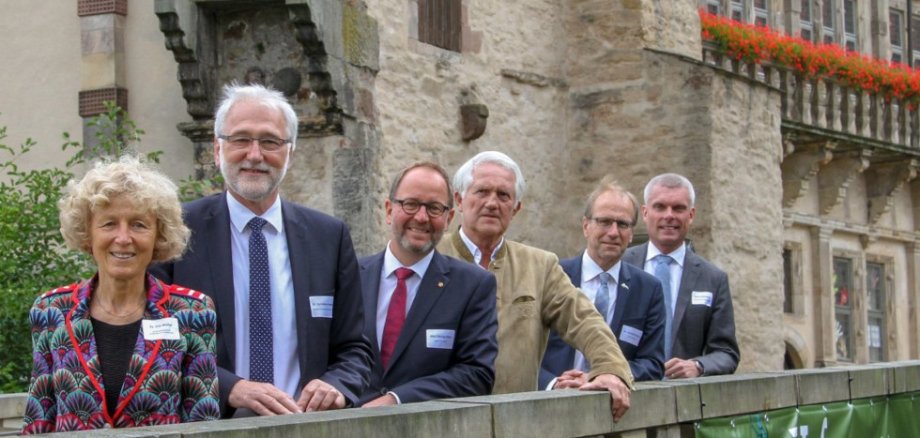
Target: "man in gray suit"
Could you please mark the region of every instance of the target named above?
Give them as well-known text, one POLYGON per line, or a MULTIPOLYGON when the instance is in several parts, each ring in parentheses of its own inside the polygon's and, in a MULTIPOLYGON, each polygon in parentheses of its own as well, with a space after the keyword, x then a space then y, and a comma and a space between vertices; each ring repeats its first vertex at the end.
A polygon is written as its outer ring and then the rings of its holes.
POLYGON ((628 249, 623 258, 625 262, 638 266, 657 277, 662 282, 666 312, 665 339, 665 378, 687 378, 707 375, 730 374, 736 370, 740 355, 736 337, 732 303, 727 274, 687 248, 685 239, 695 214, 695 192, 689 180, 678 174, 669 173, 656 176, 646 185, 644 192, 644 204, 640 210, 651 242, 628 249))

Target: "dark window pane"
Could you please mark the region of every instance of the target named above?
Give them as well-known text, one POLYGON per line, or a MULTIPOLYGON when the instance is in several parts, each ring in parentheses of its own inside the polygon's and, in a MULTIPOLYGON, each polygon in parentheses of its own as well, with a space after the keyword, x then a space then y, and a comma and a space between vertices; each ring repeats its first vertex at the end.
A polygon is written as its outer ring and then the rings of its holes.
POLYGON ((461 29, 460 24, 460 0, 418 0, 419 41, 449 50, 460 52, 461 29))
POLYGON ((856 4, 855 0, 846 0, 844 3, 845 8, 844 15, 845 32, 852 34, 856 33, 856 21, 855 16, 856 8, 856 4))
POLYGON ((811 6, 812 0, 801 0, 801 6, 800 19, 803 21, 812 21, 811 14, 811 6))
POLYGON ((893 53, 891 56, 891 61, 897 63, 901 63, 903 62, 902 57, 902 55, 898 53, 893 53))
POLYGON ((834 14, 834 0, 824 0, 822 8, 822 16, 823 24, 825 27, 834 28, 834 22, 833 18, 834 14))
POLYGON ((731 18, 736 21, 742 21, 742 12, 739 10, 735 10, 733 9, 732 11, 731 18))
POLYGON ((784 278, 784 313, 793 313, 793 279, 792 250, 788 249, 783 249, 783 256, 784 278))
POLYGON ((915 15, 911 17, 910 41, 911 43, 912 49, 916 50, 916 49, 920 48, 920 16, 915 15))
POLYGON ((834 39, 833 35, 829 34, 825 34, 823 42, 826 44, 834 44, 834 39))
POLYGON ((768 4, 767 0, 754 0, 753 5, 754 3, 754 8, 762 9, 766 9, 768 8, 768 4))
POLYGON ((759 17, 755 17, 755 25, 766 27, 767 25, 767 20, 765 17, 757 16, 759 17))
POLYGON ((847 40, 845 43, 846 50, 852 52, 856 51, 856 45, 855 41, 851 40, 847 40))
POLYGON ((801 32, 801 38, 808 41, 813 41, 813 37, 812 32, 810 29, 802 29, 801 32))
POLYGON ((834 283, 835 323, 835 348, 838 360, 844 360, 849 361, 853 359, 852 328, 851 324, 853 281, 852 260, 844 257, 834 257, 833 261, 834 283))
POLYGON ((898 11, 894 10, 890 10, 889 17, 889 26, 890 44, 894 46, 902 46, 902 14, 898 11))
POLYGON ((708 4, 707 6, 707 10, 710 14, 717 15, 719 14, 719 6, 714 4, 708 4))

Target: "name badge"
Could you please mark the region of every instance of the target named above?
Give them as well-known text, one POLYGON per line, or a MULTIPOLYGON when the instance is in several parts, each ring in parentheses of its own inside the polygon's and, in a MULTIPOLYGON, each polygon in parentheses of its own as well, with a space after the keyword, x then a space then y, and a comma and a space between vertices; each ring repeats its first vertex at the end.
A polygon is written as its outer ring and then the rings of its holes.
POLYGON ((333 312, 334 296, 311 296, 310 299, 311 316, 315 318, 333 318, 333 312))
POLYGON ((693 291, 691 297, 691 301, 692 305, 704 305, 711 308, 713 299, 712 292, 704 291, 693 291))
POLYGON ((144 338, 147 340, 176 340, 180 339, 180 335, 177 318, 168 317, 157 320, 142 320, 142 327, 144 338))
POLYGON ((623 325, 621 331, 619 339, 622 341, 637 347, 642 337, 643 331, 627 325, 623 325))
POLYGON ((428 329, 426 332, 426 344, 427 348, 440 349, 452 349, 454 344, 455 334, 455 330, 439 329, 428 329))

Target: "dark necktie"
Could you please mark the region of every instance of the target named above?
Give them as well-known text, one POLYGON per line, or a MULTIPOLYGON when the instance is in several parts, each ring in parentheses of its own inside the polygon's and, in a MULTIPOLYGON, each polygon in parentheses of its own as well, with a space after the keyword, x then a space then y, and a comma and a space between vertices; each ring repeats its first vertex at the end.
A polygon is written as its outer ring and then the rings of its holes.
POLYGON ((388 307, 387 315, 381 343, 381 360, 384 368, 388 367, 389 361, 393 352, 406 317, 407 292, 406 280, 415 273, 410 269, 401 267, 396 270, 397 284, 395 288, 388 307))
POLYGON ((253 217, 247 225, 250 229, 249 246, 250 278, 249 303, 250 381, 273 383, 273 347, 270 278, 266 240, 261 229, 267 222, 259 217, 253 217))
POLYGON ((665 360, 671 359, 672 343, 672 325, 673 311, 671 285, 670 265, 674 260, 669 255, 660 254, 654 258, 656 264, 654 274, 662 284, 666 318, 664 342, 665 360))

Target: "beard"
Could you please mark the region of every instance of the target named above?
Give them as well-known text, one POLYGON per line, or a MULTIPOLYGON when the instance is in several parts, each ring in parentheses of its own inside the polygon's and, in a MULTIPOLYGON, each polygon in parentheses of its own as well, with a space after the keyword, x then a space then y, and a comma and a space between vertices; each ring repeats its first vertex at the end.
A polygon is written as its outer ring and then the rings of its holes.
POLYGON ((290 148, 288 151, 284 166, 280 171, 263 161, 257 163, 246 159, 236 163, 230 163, 226 161, 223 146, 219 150, 220 170, 226 183, 232 191, 247 200, 255 202, 261 201, 276 193, 287 172, 290 155, 290 148), (241 177, 240 172, 242 168, 267 172, 264 174, 241 177))

